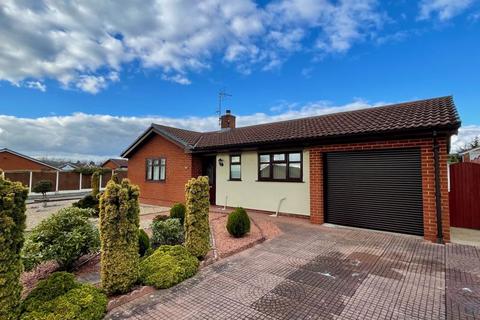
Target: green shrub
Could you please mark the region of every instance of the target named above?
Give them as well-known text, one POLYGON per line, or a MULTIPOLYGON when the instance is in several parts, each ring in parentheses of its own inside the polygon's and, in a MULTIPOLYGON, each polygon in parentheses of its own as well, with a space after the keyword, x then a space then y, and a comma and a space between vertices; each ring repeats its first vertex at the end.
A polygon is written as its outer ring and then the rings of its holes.
POLYGON ((96 200, 99 193, 100 189, 100 173, 97 169, 92 175, 91 180, 91 186, 92 190, 91 194, 96 200))
POLYGON ((75 202, 71 205, 78 208, 87 209, 94 209, 92 217, 98 217, 99 213, 99 202, 98 198, 90 194, 88 194, 76 202, 75 202))
POLYGON ((68 207, 60 210, 48 218, 44 220, 36 227, 31 232, 25 243, 22 253, 23 261, 26 269, 30 270, 40 263, 49 260, 56 260, 61 269, 70 270, 77 259, 85 254, 96 252, 99 248, 99 235, 98 230, 88 219, 93 213, 93 209, 83 209, 72 207, 68 207))
POLYGON ((191 254, 199 258, 203 258, 208 252, 210 247, 209 212, 209 190, 208 177, 204 176, 190 179, 186 185, 186 206, 185 229, 185 246, 191 254))
POLYGON ((183 246, 175 245, 177 246, 161 246, 140 263, 140 280, 145 285, 151 285, 158 289, 168 288, 192 276, 197 272, 198 264, 198 259, 190 254, 183 246))
POLYGON ((177 203, 173 205, 170 210, 170 218, 175 218, 179 219, 182 226, 183 226, 185 217, 186 208, 184 204, 181 203, 177 203))
POLYGON ((165 220, 161 220, 152 222, 152 244, 155 248, 161 245, 171 245, 182 244, 184 239, 184 228, 180 223, 180 219, 169 219, 165 220))
POLYGON ((101 280, 102 286, 108 294, 123 293, 128 292, 138 279, 139 247, 138 233, 139 225, 139 187, 131 185, 129 179, 125 179, 119 184, 112 180, 109 181, 105 190, 100 199, 100 223, 101 245, 101 280))
POLYGON ((72 319, 93 320, 102 319, 105 314, 108 301, 106 295, 96 288, 90 285, 76 282, 73 275, 65 272, 58 272, 53 274, 48 278, 39 282, 37 286, 27 297, 22 304, 22 309, 21 320, 68 320, 72 319))
POLYGON ((233 236, 238 238, 243 236, 250 231, 250 220, 248 215, 244 208, 237 208, 229 214, 226 227, 229 233, 233 236))
POLYGON ((24 233, 26 217, 25 213, 26 209, 25 202, 28 195, 28 189, 18 182, 11 182, 0 177, 0 319, 9 320, 16 319, 18 315, 18 309, 22 287, 19 280, 22 270, 22 266, 20 254, 24 241, 24 233))
POLYGON ((32 187, 32 191, 36 193, 41 193, 46 206, 47 197, 46 193, 49 192, 53 191, 53 186, 51 181, 49 180, 41 180, 32 187))
POLYGON ((139 254, 142 258, 150 248, 150 240, 147 233, 142 229, 139 229, 139 254))

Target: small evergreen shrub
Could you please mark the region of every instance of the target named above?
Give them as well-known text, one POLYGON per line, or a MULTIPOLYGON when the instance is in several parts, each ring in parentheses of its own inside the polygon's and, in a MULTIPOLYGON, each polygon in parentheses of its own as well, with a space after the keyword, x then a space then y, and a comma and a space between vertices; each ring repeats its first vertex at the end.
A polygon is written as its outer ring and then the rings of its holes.
POLYGON ((100 224, 101 246, 101 281, 103 289, 109 294, 124 293, 129 291, 138 280, 139 248, 139 203, 138 199, 139 195, 139 188, 131 184, 128 179, 124 179, 120 184, 112 180, 109 181, 105 190, 100 199, 100 224))
POLYGON ((99 211, 99 202, 98 198, 90 194, 88 194, 81 199, 76 202, 75 202, 71 205, 78 208, 87 209, 94 209, 92 217, 98 217, 99 211))
POLYGON ((182 244, 184 240, 184 229, 181 224, 179 219, 169 219, 165 220, 161 220, 152 222, 151 229, 152 227, 152 244, 155 248, 162 245, 171 245, 182 244))
POLYGON ((186 185, 186 204, 185 229, 185 246, 191 254, 201 259, 207 254, 210 248, 209 212, 210 203, 209 202, 209 190, 208 177, 204 176, 190 179, 186 185))
POLYGON ((185 217, 186 208, 184 204, 180 203, 175 203, 170 210, 170 218, 175 218, 179 219, 182 226, 183 226, 185 217))
POLYGON ((42 262, 50 260, 55 260, 63 270, 70 270, 76 260, 85 254, 96 252, 99 248, 99 236, 98 229, 87 219, 93 215, 93 209, 83 209, 72 207, 68 207, 60 210, 48 218, 44 220, 36 227, 31 232, 25 243, 22 252, 23 262, 26 270, 30 270, 42 262))
POLYGON ((105 294, 93 286, 76 282, 73 275, 65 272, 58 272, 53 274, 48 278, 39 282, 37 286, 27 297, 22 304, 22 309, 21 320, 71 320, 75 319, 90 320, 101 320, 105 314, 108 300, 105 294))
POLYGON ((36 193, 41 193, 46 206, 47 197, 46 193, 49 192, 53 191, 53 186, 51 181, 49 180, 42 180, 40 181, 32 187, 32 191, 36 193))
POLYGON ((150 248, 150 240, 147 233, 142 229, 139 229, 139 254, 142 258, 145 255, 150 248))
POLYGON ((238 238, 243 236, 250 231, 250 220, 248 215, 244 208, 237 208, 229 214, 226 227, 229 233, 234 237, 238 238))
POLYGON ((11 182, 0 177, 0 319, 10 320, 17 319, 19 309, 18 309, 22 287, 20 283, 20 275, 22 271, 22 266, 20 253, 24 242, 24 233, 26 217, 25 213, 26 209, 25 202, 28 195, 28 189, 18 182, 11 182))
POLYGON ((151 285, 158 289, 162 289, 171 287, 194 275, 197 271, 198 265, 198 259, 190 254, 183 246, 175 245, 177 246, 161 246, 145 259, 140 262, 140 280, 145 285, 151 285))

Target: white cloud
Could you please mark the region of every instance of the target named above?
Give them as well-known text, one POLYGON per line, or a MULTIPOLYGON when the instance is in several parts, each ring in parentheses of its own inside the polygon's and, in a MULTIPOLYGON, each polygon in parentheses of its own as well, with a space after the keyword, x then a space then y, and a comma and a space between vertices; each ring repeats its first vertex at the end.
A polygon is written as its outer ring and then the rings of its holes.
POLYGON ((27 81, 25 84, 26 87, 28 88, 40 90, 40 91, 45 92, 46 90, 46 85, 39 81, 27 81))
POLYGON ((472 142, 475 137, 480 137, 480 126, 476 125, 466 125, 468 126, 464 126, 459 129, 458 135, 454 136, 452 136, 451 143, 452 148, 452 152, 454 152, 472 142))
POLYGON ((3 0, 0 5, 0 79, 15 84, 25 84, 24 81, 57 80, 63 87, 74 88, 95 94, 117 80, 125 64, 136 62, 135 66, 157 70, 168 80, 188 85, 188 73, 210 68, 211 60, 220 55, 225 63, 230 64, 247 74, 255 69, 270 69, 280 66, 294 51, 303 50, 318 53, 329 53, 344 52, 357 42, 364 40, 381 25, 382 15, 378 13, 376 0, 275 0, 262 7, 250 0, 223 1, 219 0, 183 0, 175 1, 163 0, 105 1, 87 0, 79 2, 55 0, 3 0), (308 42, 313 38, 316 44, 313 48, 308 42), (117 79, 112 79, 108 75, 114 73, 117 79))
POLYGON ((420 3, 420 9, 419 20, 428 19, 433 15, 437 15, 439 19, 445 21, 450 19, 462 13, 473 4, 477 0, 422 0, 420 3))

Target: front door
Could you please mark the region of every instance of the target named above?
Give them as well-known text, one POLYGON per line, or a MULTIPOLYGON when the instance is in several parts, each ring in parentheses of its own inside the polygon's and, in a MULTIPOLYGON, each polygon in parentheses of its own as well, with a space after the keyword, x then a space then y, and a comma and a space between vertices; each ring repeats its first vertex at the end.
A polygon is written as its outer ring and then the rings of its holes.
POLYGON ((215 194, 216 196, 216 191, 215 187, 216 177, 215 173, 216 171, 216 157, 214 156, 208 156, 203 158, 202 163, 202 174, 203 176, 207 176, 209 178, 210 194, 210 204, 215 205, 216 203, 215 194))

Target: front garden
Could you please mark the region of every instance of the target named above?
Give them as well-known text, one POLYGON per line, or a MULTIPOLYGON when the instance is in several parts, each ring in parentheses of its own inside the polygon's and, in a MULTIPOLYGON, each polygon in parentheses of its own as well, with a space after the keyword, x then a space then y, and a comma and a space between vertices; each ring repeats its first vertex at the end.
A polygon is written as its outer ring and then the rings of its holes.
POLYGON ((200 263, 211 250, 210 224, 214 235, 220 235, 222 242, 243 244, 242 239, 249 243, 258 236, 258 226, 252 224, 245 210, 238 208, 228 216, 216 217, 209 222, 209 190, 207 177, 192 178, 186 185, 186 203, 172 206, 169 216, 157 215, 150 224, 150 236, 140 227, 139 208, 139 189, 126 179, 119 183, 114 177, 103 192, 93 187, 93 193, 69 207, 63 208, 33 228, 26 238, 25 233, 25 202, 28 192, 21 184, 0 179, 0 277, 2 284, 0 291, 0 319, 12 320, 17 319, 102 319, 106 312, 108 302, 143 286, 163 289, 171 287, 196 274, 200 263), (77 274, 84 269, 99 276, 99 281, 87 283, 77 274), (226 233, 229 239, 223 242, 226 233))

